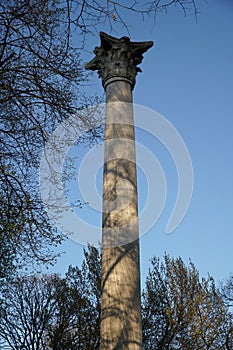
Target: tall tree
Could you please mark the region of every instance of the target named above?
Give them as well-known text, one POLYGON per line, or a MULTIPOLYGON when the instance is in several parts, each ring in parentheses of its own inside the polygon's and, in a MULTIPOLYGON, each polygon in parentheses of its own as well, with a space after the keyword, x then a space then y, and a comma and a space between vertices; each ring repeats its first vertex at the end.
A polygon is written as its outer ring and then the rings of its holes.
POLYGON ((81 350, 91 349, 95 350, 99 349, 100 339, 100 318, 101 278, 101 274, 100 251, 93 247, 89 246, 87 250, 84 250, 84 259, 81 268, 70 266, 64 278, 67 290, 66 294, 59 291, 57 295, 58 299, 58 309, 56 321, 53 324, 49 332, 49 344, 52 350, 58 349, 81 350))
POLYGON ((0 94, 1 142, 0 179, 1 183, 0 198, 1 213, 0 222, 0 246, 7 250, 9 258, 22 258, 29 260, 33 257, 45 262, 51 260, 52 252, 48 251, 48 247, 61 242, 61 237, 48 223, 47 217, 39 196, 37 170, 41 151, 41 147, 56 124, 77 111, 77 106, 82 105, 77 97, 77 93, 80 82, 84 79, 77 50, 73 49, 70 44, 70 33, 68 9, 59 5, 59 1, 53 0, 10 0, 1 2, 0 9, 1 42, 0 59, 0 94))
POLYGON ((100 252, 94 248, 90 247, 84 252, 85 258, 81 267, 70 267, 65 277, 62 278, 56 275, 26 276, 18 277, 5 286, 0 294, 0 344, 2 343, 1 349, 8 349, 17 350, 21 349, 40 350, 75 350, 98 349, 99 345, 99 326, 100 304, 100 283, 101 279, 100 264, 100 252))
POLYGON ((221 296, 217 292, 214 281, 211 277, 200 280, 198 271, 191 261, 187 268, 181 258, 174 259, 165 254, 164 259, 164 263, 157 258, 152 259, 152 267, 147 278, 145 291, 143 293, 143 310, 142 314, 143 318, 144 338, 144 349, 196 349, 203 349, 227 349, 226 342, 230 328, 229 319, 230 315, 228 314, 221 296))
POLYGON ((48 327, 49 323, 56 311, 57 306, 55 300, 55 287, 58 281, 58 276, 45 276, 41 277, 33 276, 25 276, 23 277, 19 277, 3 288, 1 295, 1 305, 0 303, 1 313, 0 335, 2 342, 6 343, 5 347, 16 350, 23 349, 28 349, 37 350, 45 348, 45 332, 48 327))

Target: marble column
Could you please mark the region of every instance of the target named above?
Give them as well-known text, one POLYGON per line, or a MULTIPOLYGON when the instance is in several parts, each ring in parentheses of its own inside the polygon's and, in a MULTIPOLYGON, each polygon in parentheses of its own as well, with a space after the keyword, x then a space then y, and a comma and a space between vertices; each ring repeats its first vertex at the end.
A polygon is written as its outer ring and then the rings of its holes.
POLYGON ((141 71, 138 66, 143 58, 143 54, 152 46, 154 42, 131 42, 128 37, 116 38, 100 32, 101 46, 94 49, 95 57, 86 65, 86 69, 97 70, 101 79, 106 95, 105 146, 103 188, 102 244, 102 293, 101 316, 101 350, 126 349, 138 350, 142 348, 141 308, 140 303, 140 281, 139 248, 138 214, 137 195, 136 162, 134 138, 134 126, 132 93, 137 73, 141 71))

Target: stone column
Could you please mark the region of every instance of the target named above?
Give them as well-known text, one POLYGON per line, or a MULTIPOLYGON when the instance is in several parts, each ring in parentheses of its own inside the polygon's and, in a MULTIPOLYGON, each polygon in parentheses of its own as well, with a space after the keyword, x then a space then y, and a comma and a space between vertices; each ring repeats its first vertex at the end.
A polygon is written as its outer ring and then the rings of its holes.
POLYGON ((139 246, 136 167, 132 93, 137 72, 142 71, 137 66, 143 59, 143 54, 152 46, 154 42, 131 42, 129 38, 125 37, 118 39, 101 32, 101 46, 94 49, 95 56, 93 60, 86 64, 86 69, 97 70, 102 81, 106 94, 105 144, 103 190, 102 247, 102 294, 101 317, 101 350, 126 349, 138 350, 142 348, 141 310, 140 301, 140 281, 139 246))

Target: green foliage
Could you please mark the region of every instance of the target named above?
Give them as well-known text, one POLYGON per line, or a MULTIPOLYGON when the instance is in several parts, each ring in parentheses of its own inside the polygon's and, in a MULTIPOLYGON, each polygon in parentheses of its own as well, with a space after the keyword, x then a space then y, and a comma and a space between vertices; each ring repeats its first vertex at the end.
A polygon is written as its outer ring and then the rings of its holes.
POLYGON ((165 254, 164 259, 164 263, 157 258, 152 259, 152 268, 149 272, 146 282, 146 287, 142 297, 142 306, 144 349, 213 349, 227 349, 226 344, 226 327, 229 331, 228 319, 229 315, 222 299, 216 290, 214 280, 210 277, 200 280, 198 272, 193 263, 189 263, 187 268, 181 258, 174 259, 165 254))

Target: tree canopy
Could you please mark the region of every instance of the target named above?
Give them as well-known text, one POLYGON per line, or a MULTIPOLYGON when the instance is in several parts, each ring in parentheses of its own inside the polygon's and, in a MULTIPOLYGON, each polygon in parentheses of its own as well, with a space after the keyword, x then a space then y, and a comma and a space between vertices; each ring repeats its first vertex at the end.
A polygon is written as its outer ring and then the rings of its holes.
MULTIPOLYGON (((23 276, 15 279, 3 289, 0 298, 0 341, 2 341, 2 348, 17 350, 23 348, 37 350, 48 350, 99 349, 100 339, 101 268, 100 251, 90 246, 85 252, 85 258, 80 268, 70 266, 66 274, 63 278, 57 275, 23 276)), ((189 350, 232 349, 233 330, 232 325, 233 318, 221 295, 216 289, 214 281, 211 277, 200 279, 197 269, 191 261, 187 267, 180 257, 176 259, 165 255, 163 260, 152 258, 152 265, 147 277, 145 289, 142 294, 143 349, 176 349, 189 350)))
POLYGON ((6 268, 12 260, 23 258, 27 260, 36 259, 45 262, 51 260, 52 253, 48 248, 60 242, 62 238, 50 225, 40 199, 38 188, 38 170, 41 148, 48 138, 49 134, 58 123, 77 111, 77 107, 82 104, 79 94, 79 85, 85 78, 81 68, 79 53, 70 44, 70 34, 68 10, 59 6, 59 2, 55 0, 29 0, 10 0, 1 2, 0 9, 1 40, 0 63, 0 86, 1 150, 0 171, 1 183, 0 202, 1 208, 0 247, 4 252, 3 262, 6 268))
POLYGON ((144 339, 145 349, 224 349, 230 348, 228 342, 228 332, 232 333, 232 327, 229 321, 229 315, 225 304, 221 296, 217 291, 213 278, 209 276, 207 279, 200 279, 198 271, 191 261, 187 267, 184 263, 181 258, 174 259, 165 254, 164 262, 157 258, 152 258, 152 268, 149 272, 146 282, 146 288, 142 295, 144 339))
POLYGON ((100 290, 100 278, 101 274, 100 265, 100 253, 97 249, 89 247, 85 254, 85 258, 81 268, 70 266, 64 278, 54 275, 29 275, 15 278, 11 283, 5 286, 0 294, 0 344, 3 343, 2 348, 15 350, 22 349, 44 350, 57 349, 71 350, 78 349, 99 349, 99 343, 100 290))

